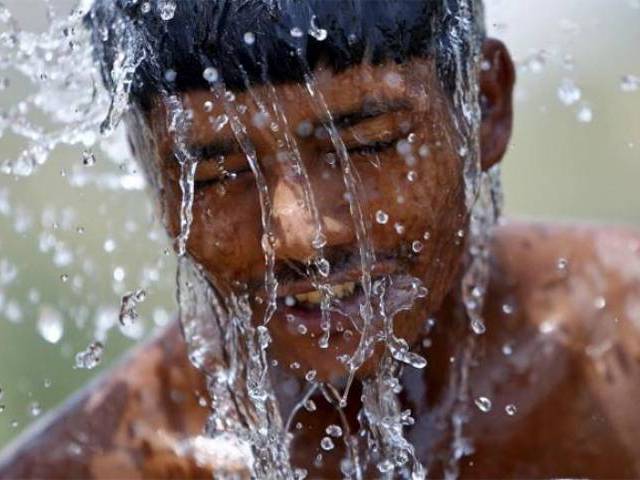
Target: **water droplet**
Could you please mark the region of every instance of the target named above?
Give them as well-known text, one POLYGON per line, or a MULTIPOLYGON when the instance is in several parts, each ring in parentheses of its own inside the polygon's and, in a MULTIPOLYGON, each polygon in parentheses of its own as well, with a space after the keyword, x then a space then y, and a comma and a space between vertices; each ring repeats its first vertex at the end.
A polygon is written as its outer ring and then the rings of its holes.
POLYGON ((218 80, 219 76, 217 69, 213 67, 207 67, 203 72, 203 77, 209 84, 214 83, 218 80))
POLYGON ((415 253, 420 253, 423 249, 423 243, 417 240, 412 242, 412 251, 415 253))
POLYGON ((295 38, 301 38, 304 34, 302 30, 298 27, 292 27, 290 31, 290 35, 295 38))
MULTIPOLYGON (((258 337, 258 342, 262 350, 266 350, 271 343, 272 342, 272 338, 267 328, 263 325, 257 327, 258 337)), ((294 368, 293 365, 292 363, 292 368, 294 368)))
POLYGON ((392 71, 385 74, 383 79, 385 83, 389 86, 393 88, 397 88, 401 87, 403 81, 402 76, 398 73, 392 71))
POLYGON ((88 167, 95 165, 96 161, 95 155, 91 151, 87 150, 84 150, 82 156, 82 161, 84 166, 90 166, 88 167))
POLYGON ((327 241, 326 236, 321 233, 317 233, 319 234, 313 239, 312 244, 313 248, 318 249, 322 248, 326 245, 327 241))
POLYGON ((620 89, 624 92, 628 93, 637 91, 640 87, 640 77, 633 75, 629 75, 622 76, 620 84, 620 89))
POLYGON ((563 272, 567 271, 569 264, 568 260, 565 258, 559 258, 557 261, 556 266, 559 271, 563 272))
POLYGON ((557 90, 557 95, 559 99, 564 105, 569 106, 579 101, 582 95, 581 91, 574 82, 573 80, 569 79, 564 79, 560 85, 557 90))
POLYGON ((51 380, 47 378, 46 380, 45 378, 43 384, 45 388, 50 388, 52 386, 52 382, 51 380))
POLYGON ((114 251, 116 247, 115 241, 112 239, 106 239, 103 245, 103 250, 104 248, 105 252, 110 253, 114 251))
POLYGON ((416 171, 412 170, 410 170, 407 174, 407 180, 410 182, 414 182, 417 178, 418 176, 416 171))
POLYGON ((119 321, 122 326, 127 326, 133 324, 139 316, 136 309, 137 305, 145 300, 146 296, 146 291, 142 289, 138 289, 127 293, 122 297, 119 315, 119 321))
POLYGON ((406 229, 405 228, 401 223, 395 223, 394 226, 394 228, 396 232, 398 235, 402 235, 404 234, 406 229))
POLYGON ((412 151, 412 147, 408 140, 402 139, 397 142, 396 147, 396 151, 401 155, 406 156, 410 155, 412 151))
POLYGON ((483 335, 486 331, 486 327, 482 319, 478 318, 473 318, 471 322, 471 327, 474 333, 478 335, 483 335))
POLYGON ((334 448, 334 444, 331 438, 327 437, 323 437, 320 444, 322 449, 326 451, 330 451, 334 448))
POLYGON ((311 412, 316 411, 317 408, 315 402, 311 399, 307 399, 304 403, 304 407, 307 411, 311 412))
POLYGON ((510 404, 505 407, 505 412, 510 416, 512 416, 516 414, 517 412, 517 408, 514 404, 510 404))
POLYGON ((546 61, 545 55, 546 57, 547 51, 542 50, 537 52, 527 59, 525 61, 523 66, 533 73, 540 73, 543 69, 545 65, 546 61))
POLYGON ((327 30, 319 27, 316 23, 316 17, 314 14, 311 19, 310 26, 308 33, 314 38, 319 41, 324 41, 327 37, 327 30))
POLYGON ((67 274, 62 274, 60 277, 60 279, 62 283, 66 283, 69 279, 69 275, 67 274))
POLYGON ((40 311, 37 325, 37 329, 42 338, 48 342, 54 344, 58 343, 62 337, 64 332, 64 326, 61 314, 58 311, 51 307, 43 306, 40 311))
POLYGON ((514 309, 512 305, 508 303, 506 303, 502 305, 502 309, 503 313, 507 315, 511 315, 513 313, 514 309))
POLYGON ((177 77, 177 73, 175 70, 171 69, 167 69, 164 74, 164 78, 167 82, 171 83, 175 81, 177 77))
POLYGON ((505 343, 502 347, 502 352, 505 356, 509 356, 512 355, 513 351, 513 348, 511 344, 507 343, 505 343))
POLYGON ((430 154, 430 150, 428 146, 426 145, 421 145, 418 151, 420 157, 425 158, 429 156, 430 154))
POLYGON ((543 334, 547 335, 552 333, 556 330, 557 326, 557 322, 550 320, 545 320, 547 321, 543 321, 538 327, 538 330, 543 334))
POLYGON ((305 379, 309 382, 313 382, 315 379, 317 375, 317 374, 316 370, 309 370, 305 375, 305 379))
POLYGON ((378 470, 382 473, 387 473, 391 472, 394 468, 394 463, 390 460, 386 459, 378 463, 377 466, 378 470))
POLYGON ((150 12, 151 10, 151 6, 150 2, 143 2, 141 5, 140 10, 141 8, 141 12, 145 14, 150 12))
POLYGON ((115 267, 113 271, 113 279, 117 282, 121 282, 124 280, 125 276, 125 272, 123 268, 121 267, 115 267))
POLYGON ((254 33, 249 31, 247 32, 245 32, 243 36, 243 41, 248 45, 253 45, 255 42, 256 38, 254 33))
POLYGON ((479 410, 486 413, 490 411, 492 407, 492 403, 490 399, 486 397, 482 396, 475 399, 475 403, 479 410))
POLYGON ((589 105, 585 104, 582 104, 579 108, 576 115, 579 122, 584 123, 589 123, 591 122, 593 118, 593 114, 592 110, 589 105))
POLYGON ((310 121, 306 120, 302 120, 298 125, 296 129, 296 132, 298 136, 302 138, 306 138, 310 136, 313 132, 313 125, 310 121))
POLYGON ((159 2, 160 16, 162 20, 167 21, 171 20, 174 16, 176 8, 176 4, 174 0, 160 0, 159 2))
POLYGON ((320 258, 315 262, 318 270, 318 271, 322 277, 328 277, 330 273, 331 266, 329 261, 325 258, 320 258))
POLYGON ((90 344, 86 349, 82 351, 77 353, 75 357, 75 367, 79 369, 92 369, 99 365, 102 359, 104 348, 101 342, 96 341, 90 344))
POLYGON ((9 22, 12 16, 10 11, 7 7, 3 6, 0 6, 0 22, 5 23, 9 22))
POLYGON ((42 411, 40 404, 37 402, 32 402, 29 406, 29 412, 32 417, 36 417, 40 415, 42 411))
POLYGON ((338 438, 342 436, 342 428, 335 424, 333 424, 328 426, 325 430, 326 433, 332 437, 337 438, 338 438))
POLYGON ((376 222, 380 224, 385 224, 387 223, 389 219, 389 215, 385 212, 381 210, 378 210, 375 215, 376 219, 376 222))
POLYGON ((596 309, 601 310, 605 308, 607 303, 605 298, 601 296, 594 298, 594 305, 596 309))

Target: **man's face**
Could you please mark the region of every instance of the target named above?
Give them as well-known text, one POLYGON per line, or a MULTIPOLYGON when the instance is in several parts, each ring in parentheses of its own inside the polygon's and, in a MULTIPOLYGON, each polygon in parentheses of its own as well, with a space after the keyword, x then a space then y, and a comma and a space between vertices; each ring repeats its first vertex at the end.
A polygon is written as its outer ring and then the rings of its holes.
MULTIPOLYGON (((429 312, 435 311, 450 288, 463 250, 467 218, 465 204, 460 135, 456 132, 449 98, 441 90, 432 61, 414 60, 401 65, 357 66, 337 75, 322 69, 315 72, 316 87, 328 108, 347 150, 360 186, 360 203, 375 255, 372 277, 418 278, 430 293, 393 319, 396 335, 412 343, 423 329, 429 312)), ((357 231, 339 158, 325 126, 329 116, 321 113, 303 84, 254 87, 251 91, 236 94, 231 102, 257 155, 272 208, 276 276, 278 280, 278 307, 268 326, 274 342, 269 351, 284 366, 292 365, 300 375, 315 369, 319 378, 336 380, 346 374, 344 356, 353 354, 360 340, 358 306, 363 300, 357 231), (331 313, 330 346, 321 349, 318 342, 322 334, 321 299, 306 272, 319 254, 315 216, 307 201, 309 188, 326 242, 322 252, 331 265, 328 277, 318 277, 330 285, 336 307, 331 313), (291 147, 294 142, 303 168, 297 165, 291 147)), ((188 253, 204 268, 212 284, 224 294, 231 292, 248 294, 256 324, 262 322, 266 303, 262 213, 256 178, 225 114, 225 106, 208 91, 190 91, 183 95, 183 105, 193 113, 185 144, 198 155, 193 206, 193 222, 187 245, 188 253)), ((173 238, 179 234, 182 193, 179 185, 180 168, 175 156, 175 135, 168 132, 169 112, 159 100, 148 118, 153 142, 144 142, 133 128, 133 142, 147 169, 156 172, 164 222, 173 238)), ((382 349, 377 349, 373 359, 361 371, 367 373, 382 349)))

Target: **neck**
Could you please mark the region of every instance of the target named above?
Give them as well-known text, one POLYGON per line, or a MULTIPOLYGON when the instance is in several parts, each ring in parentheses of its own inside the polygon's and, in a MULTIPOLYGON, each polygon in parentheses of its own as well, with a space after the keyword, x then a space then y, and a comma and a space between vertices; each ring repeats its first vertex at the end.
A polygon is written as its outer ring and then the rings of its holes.
MULTIPOLYGON (((433 451, 448 450, 442 457, 447 458, 454 430, 451 424, 452 412, 459 408, 465 395, 466 373, 470 357, 468 325, 459 302, 451 295, 436 313, 431 316, 430 328, 426 329, 414 346, 414 351, 427 358, 427 365, 422 371, 408 366, 403 367, 400 376, 402 390, 397 397, 401 412, 410 409, 416 424, 404 430, 405 437, 416 447, 418 458, 423 461, 434 458, 433 451)), ((339 408, 337 398, 342 394, 344 385, 335 386, 318 384, 315 389, 305 381, 295 378, 284 369, 275 369, 273 379, 285 423, 289 417, 290 430, 294 435, 292 446, 292 458, 294 465, 307 469, 314 475, 332 475, 341 459, 347 456, 345 440, 349 436, 331 437, 327 432, 327 426, 338 425, 343 432, 349 431, 352 436, 360 431, 363 407, 362 398, 362 381, 356 381, 351 387, 346 408, 339 408), (320 447, 323 437, 329 437, 334 446, 331 450, 324 450, 320 447), (307 401, 307 408, 299 401, 306 393, 312 404, 307 401)))

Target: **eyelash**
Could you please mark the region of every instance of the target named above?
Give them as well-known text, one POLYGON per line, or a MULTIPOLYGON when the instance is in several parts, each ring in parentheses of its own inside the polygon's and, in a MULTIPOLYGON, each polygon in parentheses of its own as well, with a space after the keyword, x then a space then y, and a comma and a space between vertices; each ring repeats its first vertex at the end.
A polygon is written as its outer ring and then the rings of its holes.
POLYGON ((227 175, 223 175, 209 179, 197 181, 194 181, 194 190, 199 190, 211 186, 219 184, 223 184, 230 179, 231 175, 235 178, 244 173, 252 171, 249 168, 238 171, 234 172, 230 172, 229 171, 227 175))
MULTIPOLYGON (((395 146, 397 139, 392 140, 376 142, 369 144, 352 147, 347 149, 348 153, 354 155, 368 155, 380 153, 386 151, 395 146)), ((216 184, 223 183, 228 180, 228 176, 223 176, 211 179, 198 181, 194 181, 194 187, 196 190, 208 187, 216 184)), ((232 172, 237 176, 250 171, 250 169, 247 169, 236 172, 232 172)))
POLYGON ((369 144, 353 147, 347 149, 349 153, 354 154, 368 155, 376 153, 380 153, 389 149, 395 146, 397 140, 393 140, 376 142, 369 144))

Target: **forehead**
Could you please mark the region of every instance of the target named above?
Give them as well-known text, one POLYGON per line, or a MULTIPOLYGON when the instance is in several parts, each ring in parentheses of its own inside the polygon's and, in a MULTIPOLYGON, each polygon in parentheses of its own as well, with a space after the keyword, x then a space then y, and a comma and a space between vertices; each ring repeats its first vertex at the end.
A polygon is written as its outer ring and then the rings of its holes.
MULTIPOLYGON (((399 109, 414 112, 434 110, 436 104, 442 105, 448 103, 438 81, 434 62, 428 59, 416 59, 402 64, 393 63, 375 66, 363 64, 351 68, 343 72, 335 73, 329 68, 320 67, 313 72, 312 85, 294 83, 273 85, 258 85, 237 93, 227 92, 225 100, 211 91, 197 90, 186 92, 181 95, 182 104, 190 113, 189 142, 197 144, 210 142, 217 139, 233 137, 228 121, 229 107, 240 118, 250 137, 263 136, 265 130, 280 128, 279 120, 286 119, 287 127, 295 131, 301 126, 321 124, 332 119, 348 119, 349 115, 365 115, 369 112, 390 111, 399 109)), ((166 102, 156 98, 150 117, 153 132, 166 138, 169 112, 166 102)))

